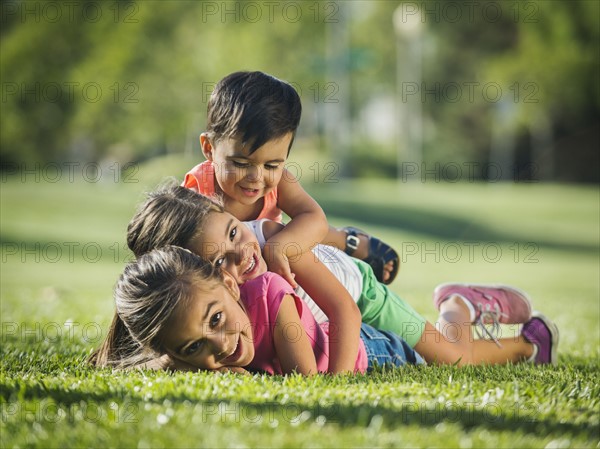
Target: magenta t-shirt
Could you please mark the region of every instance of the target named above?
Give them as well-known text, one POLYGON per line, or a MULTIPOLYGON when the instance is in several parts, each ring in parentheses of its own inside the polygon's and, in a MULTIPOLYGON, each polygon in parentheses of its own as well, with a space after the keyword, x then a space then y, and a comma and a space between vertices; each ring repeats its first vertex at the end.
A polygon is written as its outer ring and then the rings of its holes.
MULTIPOLYGON (((273 374, 283 374, 275 349, 273 337, 277 316, 283 297, 287 294, 292 295, 303 327, 312 346, 319 372, 327 372, 329 364, 329 322, 318 325, 312 314, 306 305, 294 292, 291 286, 280 276, 274 273, 268 272, 241 285, 241 297, 253 327, 253 333, 255 352, 255 358, 246 368, 263 371, 273 374)), ((368 361, 364 344, 360 339, 358 352, 354 371, 365 372, 368 365, 368 361)), ((286 335, 292 339, 298 335, 298 330, 290 326, 286 331, 286 335)))

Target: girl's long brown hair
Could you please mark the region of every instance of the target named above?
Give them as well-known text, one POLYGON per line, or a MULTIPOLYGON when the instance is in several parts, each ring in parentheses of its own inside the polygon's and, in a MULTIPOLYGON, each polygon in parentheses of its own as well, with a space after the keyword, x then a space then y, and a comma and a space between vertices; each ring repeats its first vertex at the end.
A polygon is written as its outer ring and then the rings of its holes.
MULTIPOLYGON (((152 269, 148 264, 155 262, 164 264, 166 259, 170 259, 174 264, 177 260, 180 266, 184 257, 170 254, 179 250, 164 250, 148 258, 142 256, 156 249, 172 245, 186 248, 202 228, 205 220, 210 212, 223 212, 223 208, 218 202, 180 186, 166 186, 149 194, 147 200, 141 205, 129 224, 127 230, 127 244, 138 260, 127 266, 115 289, 115 302, 117 307, 106 338, 100 347, 89 357, 89 362, 97 366, 127 367, 142 364, 155 358, 158 354, 148 349, 151 348, 139 339, 139 335, 145 334, 146 330, 138 331, 137 338, 132 335, 130 321, 140 322, 138 318, 130 314, 126 302, 136 297, 156 300, 152 293, 142 288, 131 290, 134 279, 146 272, 158 275, 158 271, 152 269)), ((157 288, 157 294, 162 291, 159 285, 149 279, 150 283, 157 288)), ((160 276, 168 274, 163 270, 160 276)))
POLYGON ((185 307, 187 303, 199 289, 210 291, 216 283, 223 282, 222 272, 207 261, 187 250, 176 246, 168 246, 163 248, 153 250, 127 265, 117 283, 114 294, 116 311, 109 333, 104 343, 92 356, 90 362, 100 367, 109 366, 117 368, 126 368, 143 364, 164 354, 161 339, 161 335, 177 307, 185 307))

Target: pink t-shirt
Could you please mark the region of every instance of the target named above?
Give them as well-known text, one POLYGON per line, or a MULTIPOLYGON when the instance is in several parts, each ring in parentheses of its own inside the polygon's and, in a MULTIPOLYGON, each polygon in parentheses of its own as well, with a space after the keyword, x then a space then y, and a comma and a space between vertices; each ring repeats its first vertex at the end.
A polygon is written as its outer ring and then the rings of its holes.
MULTIPOLYGON (((211 161, 205 161, 192 168, 185 176, 182 186, 209 197, 215 196, 215 175, 214 166, 211 161)), ((264 204, 259 216, 255 218, 257 220, 265 218, 282 223, 282 211, 277 205, 278 196, 277 187, 263 197, 264 204)))
MULTIPOLYGON (((327 372, 329 364, 329 322, 319 325, 304 302, 297 297, 292 288, 284 279, 275 273, 268 272, 241 285, 241 298, 252 324, 255 350, 255 357, 247 368, 264 371, 273 374, 283 374, 276 352, 273 337, 277 316, 283 297, 287 294, 292 295, 303 327, 312 346, 319 372, 327 372)), ((368 359, 363 341, 361 339, 355 365, 355 372, 365 372, 368 366, 368 359)), ((285 332, 291 338, 297 335, 297 330, 291 328, 285 332)))

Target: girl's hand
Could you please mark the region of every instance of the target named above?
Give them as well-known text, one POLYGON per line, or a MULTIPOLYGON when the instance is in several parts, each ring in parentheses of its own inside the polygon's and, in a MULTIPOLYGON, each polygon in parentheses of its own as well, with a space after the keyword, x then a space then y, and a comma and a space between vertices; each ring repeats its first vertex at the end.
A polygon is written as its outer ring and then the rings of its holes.
POLYGON ((227 373, 229 372, 238 374, 242 374, 250 376, 251 375, 248 371, 241 367, 235 366, 227 366, 221 368, 217 370, 218 372, 227 373))
POLYGON ((199 369, 194 366, 174 358, 167 354, 164 354, 159 357, 146 362, 142 364, 136 366, 136 367, 145 369, 162 370, 185 371, 196 371, 199 369))
MULTIPOLYGON (((172 357, 167 354, 164 354, 138 367, 142 368, 160 370, 183 371, 199 371, 201 370, 197 367, 172 357)), ((247 375, 251 375, 248 371, 241 367, 233 366, 226 366, 215 371, 226 373, 229 372, 247 375)))

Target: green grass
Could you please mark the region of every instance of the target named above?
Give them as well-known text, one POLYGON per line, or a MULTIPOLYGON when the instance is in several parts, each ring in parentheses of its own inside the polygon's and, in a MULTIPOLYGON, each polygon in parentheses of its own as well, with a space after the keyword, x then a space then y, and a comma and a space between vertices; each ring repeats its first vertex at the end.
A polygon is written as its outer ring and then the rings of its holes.
POLYGON ((318 185, 307 175, 301 182, 316 196, 335 225, 351 224, 366 228, 402 252, 402 268, 393 288, 433 322, 436 317, 430 294, 438 283, 450 281, 509 282, 531 293, 535 307, 554 319, 561 330, 558 367, 521 365, 498 367, 410 367, 363 376, 271 377, 198 373, 116 372, 92 369, 85 364, 86 355, 101 342, 113 312, 112 287, 130 254, 124 248, 125 228, 144 192, 160 181, 159 172, 180 175, 190 162, 164 158, 143 166, 130 184, 67 182, 50 184, 10 179, 0 185, 0 236, 2 241, 1 298, 1 447, 450 447, 600 447, 600 400, 599 357, 600 341, 599 188, 538 184, 521 184, 343 182, 318 185))

